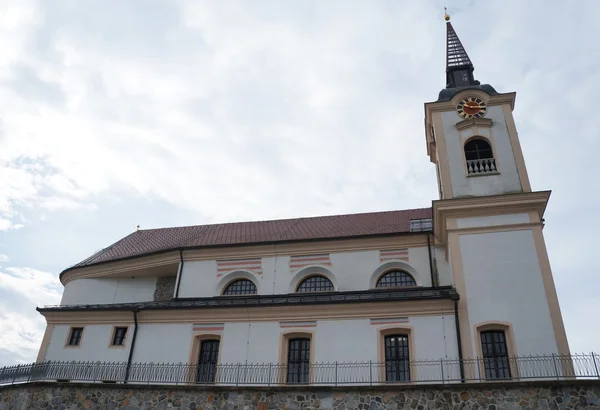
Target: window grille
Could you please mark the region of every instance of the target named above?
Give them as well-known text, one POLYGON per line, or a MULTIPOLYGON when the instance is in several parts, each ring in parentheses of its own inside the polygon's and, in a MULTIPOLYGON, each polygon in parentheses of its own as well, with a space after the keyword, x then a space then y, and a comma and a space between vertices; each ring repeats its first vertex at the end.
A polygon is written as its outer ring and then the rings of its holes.
POLYGON ((390 335, 385 337, 385 359, 386 381, 391 382, 406 382, 410 380, 409 340, 408 335, 390 335))
POLYGON ((377 288, 390 287, 398 287, 417 286, 416 282, 413 277, 409 274, 403 271, 395 270, 397 271, 391 271, 381 276, 377 282, 376 286, 377 288))
POLYGON ((251 281, 247 279, 240 279, 232 282, 228 285, 222 295, 241 295, 256 294, 257 290, 256 285, 251 281))
POLYGON ((306 338, 298 338, 289 340, 288 349, 288 360, 287 383, 295 383, 304 384, 308 383, 310 362, 310 339, 306 338))
POLYGON ((432 231, 433 227, 431 218, 426 218, 422 219, 414 219, 410 221, 410 230, 411 232, 432 231))
POLYGON ((327 278, 319 275, 314 275, 316 276, 311 276, 305 279, 299 284, 297 288, 297 292, 313 292, 334 291, 334 287, 331 281, 327 278))
POLYGON ((201 342, 200 351, 197 374, 197 381, 201 383, 214 383, 215 379, 218 362, 218 358, 220 342, 219 340, 205 340, 201 342))
POLYGON ((481 332, 481 342, 484 366, 487 379, 494 379, 509 378, 511 377, 505 333, 504 331, 489 331, 481 332))

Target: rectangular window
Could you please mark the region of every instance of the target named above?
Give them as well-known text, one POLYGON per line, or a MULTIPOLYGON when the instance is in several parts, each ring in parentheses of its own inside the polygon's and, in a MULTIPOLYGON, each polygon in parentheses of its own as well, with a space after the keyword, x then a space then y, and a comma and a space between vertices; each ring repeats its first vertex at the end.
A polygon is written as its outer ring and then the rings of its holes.
POLYGON ((83 331, 83 327, 73 327, 71 329, 68 341, 68 346, 79 346, 81 341, 83 331))
POLYGON ((218 358, 220 342, 219 340, 205 340, 201 342, 197 376, 197 382, 202 383, 214 383, 218 364, 218 358))
POLYGON ((310 355, 310 338, 297 338, 289 340, 288 349, 288 361, 287 382, 290 383, 307 384, 309 379, 310 355))
POLYGON ((112 342, 112 346, 123 346, 125 341, 126 334, 128 329, 127 327, 115 327, 112 342))
POLYGON ((489 379, 496 379, 509 378, 511 377, 506 339, 504 331, 487 331, 485 332, 481 332, 481 338, 482 352, 486 378, 489 379))
POLYGON ((409 339, 408 335, 391 335, 385 337, 385 357, 386 381, 391 382, 406 382, 410 381, 409 339))
POLYGON ((432 219, 430 218, 426 218, 422 219, 414 219, 410 221, 410 231, 412 232, 431 231, 433 226, 432 225, 432 219))

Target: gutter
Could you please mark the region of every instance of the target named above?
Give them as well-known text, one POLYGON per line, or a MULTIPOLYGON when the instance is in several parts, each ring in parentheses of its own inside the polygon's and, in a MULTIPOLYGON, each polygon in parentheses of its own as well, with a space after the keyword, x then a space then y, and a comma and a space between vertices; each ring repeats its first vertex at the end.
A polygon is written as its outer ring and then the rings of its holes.
POLYGON ((129 376, 132 360, 135 345, 138 327, 138 323, 137 316, 140 310, 139 308, 136 308, 132 310, 134 319, 134 330, 131 343, 127 364, 124 380, 124 383, 127 383, 129 376))
POLYGON ((183 269, 184 262, 183 257, 183 249, 180 249, 180 264, 177 276, 177 280, 175 292, 174 299, 177 299, 178 297, 181 279, 181 276, 183 269))
POLYGON ((434 278, 433 268, 432 257, 431 246, 430 239, 430 235, 431 234, 427 233, 427 241, 429 260, 429 265, 431 281, 431 286, 433 287, 437 286, 437 283, 435 283, 434 278))
POLYGON ((454 308, 455 318, 456 332, 458 349, 459 363, 460 373, 461 379, 461 383, 465 383, 464 366, 462 346, 459 317, 458 308, 458 300, 454 299, 454 308))

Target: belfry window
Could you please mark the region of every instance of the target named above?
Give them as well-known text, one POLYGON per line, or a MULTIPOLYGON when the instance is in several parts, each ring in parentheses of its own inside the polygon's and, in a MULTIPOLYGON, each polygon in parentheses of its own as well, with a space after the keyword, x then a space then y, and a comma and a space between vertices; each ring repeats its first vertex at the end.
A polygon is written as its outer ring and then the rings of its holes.
POLYGON ((317 275, 313 275, 315 276, 310 276, 302 281, 298 286, 296 292, 323 292, 334 291, 334 287, 332 282, 327 278, 323 276, 317 275))
POLYGON ((257 293, 257 289, 255 284, 251 281, 247 279, 239 279, 230 283, 224 290, 223 295, 249 295, 257 293))
POLYGON ((497 171, 496 165, 491 146, 487 141, 481 138, 475 138, 466 143, 464 147, 467 169, 469 175, 476 175, 496 173, 497 171))

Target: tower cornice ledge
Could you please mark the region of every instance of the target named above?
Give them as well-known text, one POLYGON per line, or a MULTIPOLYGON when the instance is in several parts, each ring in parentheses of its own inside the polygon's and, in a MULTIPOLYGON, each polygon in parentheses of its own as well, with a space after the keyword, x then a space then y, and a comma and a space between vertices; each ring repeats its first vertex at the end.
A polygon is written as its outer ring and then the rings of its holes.
MULTIPOLYGON (((543 217, 550 195, 552 191, 538 191, 532 192, 506 194, 489 196, 455 198, 451 199, 433 201, 434 237, 443 244, 447 243, 448 231, 457 230, 456 223, 456 218, 470 218, 505 214, 526 213, 533 214, 529 224, 519 224, 518 227, 535 226, 543 225, 543 217)), ((512 228, 517 226, 495 225, 490 227, 480 228, 463 228, 473 230, 481 229, 492 230, 512 228)))

